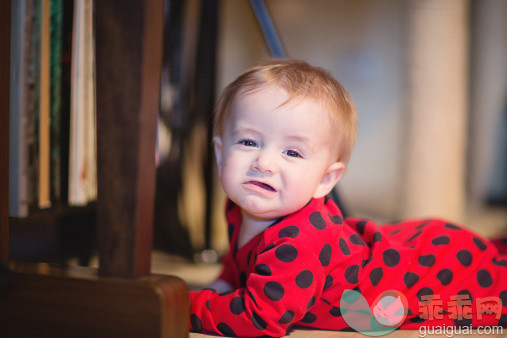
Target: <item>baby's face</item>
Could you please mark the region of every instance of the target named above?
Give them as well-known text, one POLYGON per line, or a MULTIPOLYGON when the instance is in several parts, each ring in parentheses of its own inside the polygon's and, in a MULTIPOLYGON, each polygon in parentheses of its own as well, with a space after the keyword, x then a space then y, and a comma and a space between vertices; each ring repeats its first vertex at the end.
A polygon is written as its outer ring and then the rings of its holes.
POLYGON ((253 93, 239 96, 235 102, 233 116, 225 125, 223 139, 215 137, 215 150, 217 155, 218 173, 225 191, 229 198, 242 208, 243 212, 257 220, 272 220, 299 210, 313 197, 321 197, 329 192, 327 186, 323 186, 322 182, 333 185, 337 182, 329 183, 327 174, 330 169, 343 171, 344 165, 331 160, 330 131, 328 113, 323 107, 311 100, 293 100, 282 106, 288 96, 284 89, 274 86, 269 86, 253 93))

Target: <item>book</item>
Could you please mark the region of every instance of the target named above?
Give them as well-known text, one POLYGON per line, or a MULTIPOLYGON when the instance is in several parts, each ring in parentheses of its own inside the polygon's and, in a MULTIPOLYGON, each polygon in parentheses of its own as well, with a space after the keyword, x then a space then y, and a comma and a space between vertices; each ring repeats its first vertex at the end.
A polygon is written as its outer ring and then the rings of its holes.
POLYGON ((28 135, 28 117, 31 112, 29 101, 30 86, 29 82, 30 48, 33 20, 32 14, 33 8, 31 1, 14 1, 12 5, 11 58, 10 113, 9 126, 10 130, 9 137, 9 217, 28 217, 30 203, 29 198, 28 135))
POLYGON ((40 107, 39 130, 39 179, 38 202, 39 208, 46 208, 51 206, 50 191, 50 42, 51 35, 50 32, 50 14, 51 4, 50 0, 42 0, 42 30, 41 45, 40 88, 40 107))
POLYGON ((27 113, 26 137, 28 152, 28 163, 27 167, 28 185, 28 192, 27 197, 30 211, 34 209, 38 208, 39 184, 39 124, 40 102, 41 48, 42 10, 42 5, 41 1, 33 0, 27 0, 26 4, 32 7, 30 35, 26 38, 29 44, 30 51, 27 64, 28 74, 27 113))
POLYGON ((96 165, 96 117, 95 84, 94 38, 93 29, 93 0, 76 0, 74 7, 74 16, 71 79, 71 101, 69 165, 69 192, 68 199, 69 205, 77 206, 86 204, 96 199, 97 188, 96 165))
POLYGON ((51 0, 50 17, 50 100, 50 179, 50 196, 52 201, 60 201, 61 197, 61 150, 62 146, 61 133, 62 95, 62 51, 63 39, 62 35, 63 29, 63 5, 62 0, 51 0))

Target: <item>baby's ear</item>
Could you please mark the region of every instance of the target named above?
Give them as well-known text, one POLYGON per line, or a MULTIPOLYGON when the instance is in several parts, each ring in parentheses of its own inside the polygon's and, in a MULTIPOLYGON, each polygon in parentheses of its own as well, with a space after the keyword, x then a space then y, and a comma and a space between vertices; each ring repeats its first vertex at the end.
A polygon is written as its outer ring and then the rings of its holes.
POLYGON ((341 178, 345 170, 345 164, 341 162, 335 162, 328 167, 321 181, 317 187, 313 196, 313 198, 318 198, 323 197, 329 193, 335 186, 341 178))
POLYGON ((217 170, 218 176, 219 178, 221 174, 222 164, 222 142, 221 137, 217 136, 213 137, 214 148, 217 165, 217 170))

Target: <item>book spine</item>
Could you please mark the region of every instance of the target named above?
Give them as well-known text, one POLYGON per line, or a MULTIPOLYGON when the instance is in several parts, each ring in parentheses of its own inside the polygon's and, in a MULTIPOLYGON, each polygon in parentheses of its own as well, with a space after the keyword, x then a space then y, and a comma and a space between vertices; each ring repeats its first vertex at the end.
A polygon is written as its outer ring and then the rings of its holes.
POLYGON ((9 175, 9 217, 28 217, 28 161, 27 118, 29 112, 27 99, 29 91, 28 67, 30 59, 30 39, 32 27, 32 9, 30 1, 14 1, 12 5, 11 74, 10 110, 9 175))
POLYGON ((28 75, 29 87, 28 100, 27 133, 26 137, 28 145, 28 172, 29 182, 28 197, 30 209, 38 208, 39 184, 39 128, 40 96, 41 43, 42 11, 42 5, 40 1, 36 0, 27 0, 27 4, 31 6, 32 10, 31 23, 32 21, 30 36, 30 49, 28 75))
POLYGON ((41 78, 40 101, 39 136, 39 156, 40 160, 39 171, 39 208, 46 208, 51 206, 50 191, 50 42, 50 0, 42 0, 42 30, 41 53, 41 78))
POLYGON ((51 200, 56 201, 61 200, 61 138, 60 134, 61 124, 61 114, 62 108, 61 104, 62 88, 62 32, 62 23, 63 9, 62 0, 51 0, 51 23, 50 21, 51 37, 50 66, 50 94, 51 100, 50 104, 51 136, 51 164, 50 168, 51 188, 51 200))
POLYGON ((69 205, 83 205, 96 198, 96 149, 95 98, 93 28, 93 2, 89 0, 76 0, 74 12, 74 32, 73 37, 72 60, 70 137, 69 166, 69 205))

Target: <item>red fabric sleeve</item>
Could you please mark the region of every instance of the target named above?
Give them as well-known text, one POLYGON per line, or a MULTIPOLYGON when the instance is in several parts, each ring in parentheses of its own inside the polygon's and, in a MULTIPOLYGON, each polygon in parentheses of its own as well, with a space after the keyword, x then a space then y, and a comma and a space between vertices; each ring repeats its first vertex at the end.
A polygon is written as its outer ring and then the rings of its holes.
POLYGON ((236 287, 235 278, 238 272, 232 257, 231 253, 230 252, 223 256, 221 264, 222 264, 222 271, 218 277, 217 279, 220 279, 225 281, 229 283, 231 286, 236 287))
POLYGON ((284 238, 277 241, 272 248, 259 254, 255 260, 255 269, 248 277, 245 288, 241 288, 230 292, 218 293, 210 290, 196 291, 190 293, 191 311, 190 330, 202 332, 210 332, 224 335, 237 336, 284 336, 290 325, 303 319, 308 310, 315 304, 315 299, 319 299, 323 289, 325 278, 323 269, 316 254, 308 247, 299 241, 291 238, 284 238))

